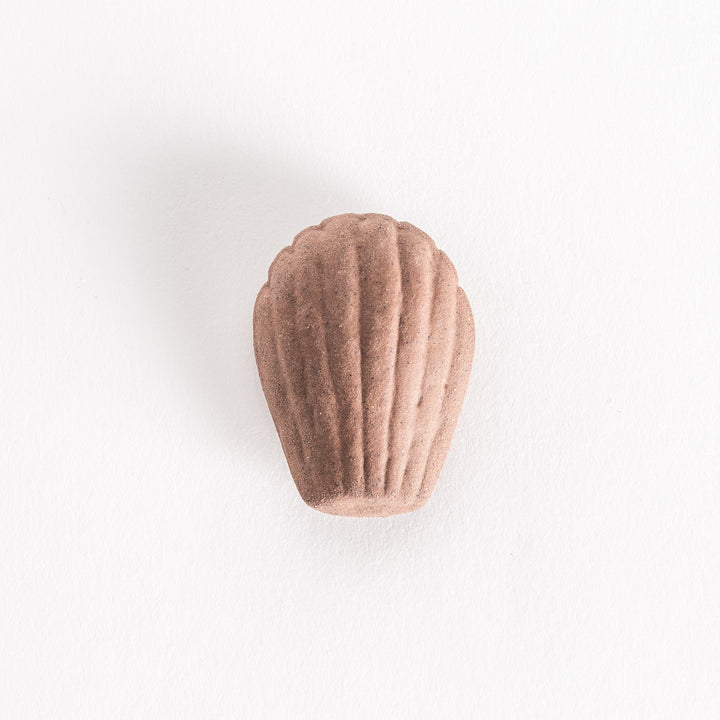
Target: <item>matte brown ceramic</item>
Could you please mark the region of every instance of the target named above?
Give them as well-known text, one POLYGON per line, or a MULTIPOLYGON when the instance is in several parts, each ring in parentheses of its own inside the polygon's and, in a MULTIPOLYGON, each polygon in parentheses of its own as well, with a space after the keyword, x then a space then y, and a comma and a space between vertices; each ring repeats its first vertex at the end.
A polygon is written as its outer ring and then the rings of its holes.
POLYGON ((474 326, 470 307, 450 260, 425 233, 411 225, 380 214, 334 216, 299 233, 291 246, 282 250, 271 265, 268 280, 257 296, 254 314, 254 346, 261 383, 292 474, 302 498, 308 505, 327 513, 351 516, 384 516, 411 511, 422 506, 432 493, 449 447, 465 393, 474 350, 474 326))

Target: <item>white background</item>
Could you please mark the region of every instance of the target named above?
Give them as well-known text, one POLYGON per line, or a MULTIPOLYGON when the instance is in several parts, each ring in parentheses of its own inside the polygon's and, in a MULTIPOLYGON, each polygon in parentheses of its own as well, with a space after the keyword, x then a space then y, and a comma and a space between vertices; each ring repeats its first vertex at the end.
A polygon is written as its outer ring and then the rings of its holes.
POLYGON ((720 5, 715 2, 442 2, 14 2, 4 3, 0 25, 0 338, 0 717, 10 718, 718 718, 720 706, 720 5), (464 410, 435 495, 422 511, 397 518, 360 520, 325 516, 304 506, 293 485, 257 378, 251 342, 252 305, 272 258, 303 227, 345 211, 380 211, 420 226, 453 258, 474 310, 479 341, 464 410))

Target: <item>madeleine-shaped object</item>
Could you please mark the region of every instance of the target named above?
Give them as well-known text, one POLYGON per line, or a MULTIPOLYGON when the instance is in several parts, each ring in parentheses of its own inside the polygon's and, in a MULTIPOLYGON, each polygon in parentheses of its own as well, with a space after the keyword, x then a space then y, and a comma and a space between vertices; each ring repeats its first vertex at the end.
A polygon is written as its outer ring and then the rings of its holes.
POLYGON ((291 246, 282 250, 270 266, 268 281, 257 295, 254 314, 254 346, 261 383, 293 477, 304 502, 326 513, 349 516, 388 516, 420 508, 432 493, 449 447, 465 393, 474 350, 474 326, 470 307, 450 260, 425 233, 411 225, 380 214, 334 216, 299 233, 291 246))

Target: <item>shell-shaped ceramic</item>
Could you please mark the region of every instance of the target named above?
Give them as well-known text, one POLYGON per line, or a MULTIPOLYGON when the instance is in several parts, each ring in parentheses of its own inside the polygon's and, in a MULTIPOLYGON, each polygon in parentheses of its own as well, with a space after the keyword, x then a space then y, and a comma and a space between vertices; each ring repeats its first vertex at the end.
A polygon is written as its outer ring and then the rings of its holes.
POLYGON ((334 216, 299 233, 291 246, 282 250, 271 265, 268 281, 258 293, 254 313, 254 346, 261 383, 293 477, 302 498, 310 506, 327 513, 350 516, 386 516, 415 510, 425 503, 433 491, 451 442, 465 393, 474 350, 474 326, 469 302, 459 286, 454 265, 427 235, 412 225, 378 214, 334 216))

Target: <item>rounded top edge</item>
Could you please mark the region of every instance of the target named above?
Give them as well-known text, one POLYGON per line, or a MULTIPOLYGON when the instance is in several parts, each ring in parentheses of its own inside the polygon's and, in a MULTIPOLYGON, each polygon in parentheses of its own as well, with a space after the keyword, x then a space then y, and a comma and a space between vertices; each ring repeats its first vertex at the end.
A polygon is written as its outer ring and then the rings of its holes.
POLYGON ((308 226, 295 235, 292 244, 282 248, 271 264, 268 273, 268 282, 282 260, 291 260, 289 258, 303 241, 311 241, 311 236, 315 235, 319 238, 335 235, 343 235, 362 225, 379 223, 378 227, 394 227, 395 231, 409 234, 410 236, 429 244, 435 254, 442 252, 429 235, 408 221, 398 221, 386 214, 370 212, 371 213, 343 213, 325 218, 319 224, 308 226))
POLYGON ((397 230, 401 230, 416 234, 429 241, 436 247, 434 242, 429 235, 414 225, 406 221, 398 221, 386 214, 370 212, 368 213, 344 213, 328 217, 323 220, 318 224, 309 226, 298 233, 294 238, 292 246, 295 245, 309 234, 316 233, 335 232, 340 233, 362 224, 379 222, 377 223, 393 226, 397 230))

